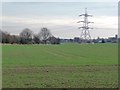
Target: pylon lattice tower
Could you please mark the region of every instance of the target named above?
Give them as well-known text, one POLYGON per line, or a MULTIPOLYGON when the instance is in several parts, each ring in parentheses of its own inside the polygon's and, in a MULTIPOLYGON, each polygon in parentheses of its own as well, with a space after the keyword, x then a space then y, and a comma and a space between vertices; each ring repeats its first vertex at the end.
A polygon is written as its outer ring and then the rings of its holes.
POLYGON ((82 21, 78 21, 78 23, 83 23, 83 26, 81 27, 79 27, 79 29, 83 29, 82 30, 80 38, 84 40, 86 42, 88 41, 86 40, 91 40, 90 31, 89 30, 94 28, 89 27, 88 23, 89 24, 94 22, 89 22, 88 19, 88 17, 92 17, 92 15, 88 15, 87 12, 87 8, 85 8, 85 14, 78 15, 81 17, 82 15, 84 18, 84 20, 82 21))

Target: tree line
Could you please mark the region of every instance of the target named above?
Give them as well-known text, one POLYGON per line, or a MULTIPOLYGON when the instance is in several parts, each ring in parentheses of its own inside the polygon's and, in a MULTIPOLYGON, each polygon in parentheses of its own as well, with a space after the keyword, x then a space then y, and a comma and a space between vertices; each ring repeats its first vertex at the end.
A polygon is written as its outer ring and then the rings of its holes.
POLYGON ((60 39, 53 36, 48 28, 42 27, 44 28, 41 28, 40 32, 38 34, 34 34, 29 28, 25 28, 19 35, 12 35, 7 32, 2 32, 4 31, 0 30, 0 39, 1 41, 0 42, 4 44, 60 44, 60 39))

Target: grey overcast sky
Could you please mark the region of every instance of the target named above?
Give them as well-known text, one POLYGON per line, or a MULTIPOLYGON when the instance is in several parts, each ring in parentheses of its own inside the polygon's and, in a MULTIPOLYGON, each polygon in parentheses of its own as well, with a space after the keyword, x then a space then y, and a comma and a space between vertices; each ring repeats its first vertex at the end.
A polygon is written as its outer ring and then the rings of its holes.
POLYGON ((40 28, 45 27, 49 28, 54 36, 62 38, 70 38, 79 37, 81 33, 81 30, 77 28, 82 25, 75 22, 78 22, 76 21, 83 20, 83 18, 78 17, 78 15, 84 13, 84 9, 87 8, 88 8, 88 12, 89 14, 93 14, 93 18, 89 18, 89 20, 94 22, 94 24, 89 25, 94 28, 94 29, 90 31, 92 38, 103 37, 109 37, 113 36, 118 33, 118 21, 117 17, 118 11, 117 13, 118 5, 117 0, 86 0, 88 2, 85 2, 85 0, 75 0, 70 0, 67 2, 69 0, 64 0, 65 2, 61 2, 62 0, 50 0, 47 2, 49 0, 45 0, 42 2, 44 0, 33 0, 25 0, 22 2, 23 0, 20 0, 22 1, 18 3, 13 2, 17 0, 4 0, 4 2, 2 8, 3 12, 3 16, 0 15, 1 18, 2 16, 3 24, 3 28, 1 28, 5 31, 7 31, 13 34, 18 34, 25 28, 30 28, 33 32, 38 33, 40 30, 40 28), (78 1, 79 1, 79 3, 75 3, 78 1), (58 2, 53 2, 56 1, 58 2))
POLYGON ((120 0, 3 0, 3 2, 118 2, 120 0))

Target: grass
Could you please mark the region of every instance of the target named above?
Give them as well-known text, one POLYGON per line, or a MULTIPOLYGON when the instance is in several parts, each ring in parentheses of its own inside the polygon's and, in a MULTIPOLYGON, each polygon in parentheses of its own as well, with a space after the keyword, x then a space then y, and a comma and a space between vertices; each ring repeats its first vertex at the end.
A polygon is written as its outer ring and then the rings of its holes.
POLYGON ((57 88, 68 87, 79 88, 95 88, 93 87, 100 88, 114 88, 118 87, 118 45, 116 44, 65 44, 61 45, 3 45, 3 87, 6 88, 12 87, 15 88, 23 87, 21 88, 57 88))

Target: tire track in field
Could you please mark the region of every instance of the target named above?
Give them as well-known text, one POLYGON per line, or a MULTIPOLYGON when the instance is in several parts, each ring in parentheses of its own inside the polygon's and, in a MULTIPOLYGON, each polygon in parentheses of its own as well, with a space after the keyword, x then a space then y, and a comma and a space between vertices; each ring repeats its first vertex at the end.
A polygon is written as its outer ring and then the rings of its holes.
MULTIPOLYGON (((78 59, 76 60, 82 60, 84 57, 84 59, 88 59, 89 58, 94 59, 96 57, 90 57, 79 55, 73 55, 70 53, 65 52, 67 53, 65 53, 61 50, 56 50, 52 48, 48 47, 45 48, 47 49, 43 51, 47 51, 45 52, 48 53, 52 55, 61 57, 65 59, 71 59, 72 57, 72 60, 78 59)), ((101 58, 99 57, 97 58, 95 59, 98 60, 101 58)), ((107 57, 106 59, 108 59, 107 57)), ((102 59, 103 59, 103 58, 102 57, 102 59)))
POLYGON ((79 58, 88 58, 84 56, 79 56, 78 58, 78 55, 74 55, 66 53, 62 52, 64 51, 54 50, 50 48, 46 48, 45 52, 46 52, 55 56, 63 57, 64 58, 68 58, 66 59, 70 58, 74 58, 72 59, 79 58))
POLYGON ((58 57, 58 56, 64 58, 65 59, 69 57, 65 55, 61 55, 63 54, 57 52, 57 53, 54 51, 48 49, 47 48, 45 52, 47 53, 58 57))

